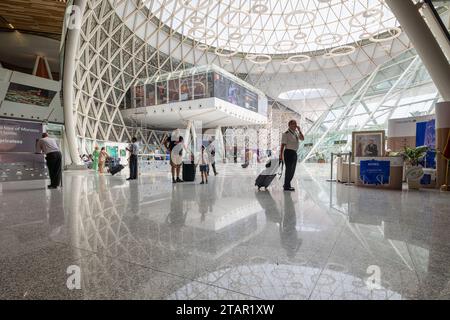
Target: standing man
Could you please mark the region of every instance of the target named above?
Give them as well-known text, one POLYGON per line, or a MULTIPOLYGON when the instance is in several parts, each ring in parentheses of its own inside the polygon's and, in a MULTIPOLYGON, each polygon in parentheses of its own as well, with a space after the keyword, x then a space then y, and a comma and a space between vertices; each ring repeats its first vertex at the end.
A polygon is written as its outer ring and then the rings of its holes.
POLYGON ((138 156, 139 148, 138 146, 136 137, 132 137, 132 142, 126 150, 131 153, 130 154, 129 163, 130 173, 130 177, 126 180, 135 180, 137 179, 138 171, 138 156))
POLYGON ((280 160, 284 161, 286 168, 284 188, 285 191, 295 191, 295 189, 291 187, 291 182, 294 176, 296 168, 297 162, 297 153, 299 146, 300 141, 304 141, 304 136, 300 128, 295 120, 291 120, 288 125, 289 129, 282 136, 281 146, 280 153, 280 160))
POLYGON ((216 163, 215 158, 216 152, 214 143, 215 143, 215 139, 213 142, 212 138, 211 140, 209 140, 208 150, 208 154, 210 157, 209 162, 210 162, 213 169, 214 175, 217 176, 216 163))
POLYGON ((38 140, 37 147, 38 151, 44 153, 46 156, 46 161, 49 174, 51 182, 48 186, 49 189, 57 189, 61 183, 62 175, 62 156, 59 148, 57 144, 55 139, 49 137, 47 133, 43 133, 42 138, 38 140))

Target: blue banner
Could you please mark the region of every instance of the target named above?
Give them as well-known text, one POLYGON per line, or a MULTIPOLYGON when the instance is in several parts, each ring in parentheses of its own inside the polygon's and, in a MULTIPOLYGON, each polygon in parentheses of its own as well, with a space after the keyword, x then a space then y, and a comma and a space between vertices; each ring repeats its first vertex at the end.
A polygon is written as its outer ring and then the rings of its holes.
POLYGON ((390 178, 390 161, 366 160, 368 161, 360 161, 360 178, 364 184, 375 185, 380 185, 389 184, 390 178))
MULTIPOLYGON (((421 146, 427 146, 433 149, 436 147, 436 140, 435 131, 436 133, 435 124, 435 119, 425 122, 421 122, 416 124, 416 147, 421 146)), ((431 168, 436 169, 436 153, 433 151, 428 151, 426 156, 420 164, 425 168, 431 168)))

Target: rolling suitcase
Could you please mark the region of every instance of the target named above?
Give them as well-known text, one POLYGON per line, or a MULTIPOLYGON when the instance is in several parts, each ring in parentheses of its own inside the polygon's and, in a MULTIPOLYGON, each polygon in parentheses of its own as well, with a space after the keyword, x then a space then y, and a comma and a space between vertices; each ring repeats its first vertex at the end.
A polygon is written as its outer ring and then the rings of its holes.
POLYGON ((196 168, 195 164, 183 162, 182 171, 182 178, 183 180, 188 182, 191 181, 195 181, 196 169, 196 168))
POLYGON ((267 189, 270 185, 276 176, 276 174, 272 175, 259 175, 256 180, 254 185, 258 187, 258 190, 263 187, 267 189))
POLYGON ((267 162, 266 167, 257 178, 255 182, 255 186, 257 186, 259 191, 261 187, 263 187, 267 189, 270 185, 276 176, 279 175, 281 179, 281 176, 283 171, 283 167, 282 165, 281 170, 282 171, 278 172, 280 168, 280 160, 278 159, 271 159, 271 160, 267 162))
POLYGON ((113 176, 118 173, 124 169, 124 166, 119 164, 120 165, 118 165, 111 167, 110 172, 113 176))

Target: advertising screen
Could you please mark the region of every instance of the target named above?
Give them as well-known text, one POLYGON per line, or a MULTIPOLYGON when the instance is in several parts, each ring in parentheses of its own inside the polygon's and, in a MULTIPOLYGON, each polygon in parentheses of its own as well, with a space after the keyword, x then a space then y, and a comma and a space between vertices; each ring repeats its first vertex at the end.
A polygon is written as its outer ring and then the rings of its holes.
POLYGON ((37 88, 20 84, 14 83, 10 83, 5 99, 7 101, 26 104, 39 106, 44 107, 49 107, 49 106, 57 92, 44 89, 37 88))
POLYGON ((229 80, 223 76, 217 73, 214 73, 214 93, 215 97, 221 99, 225 101, 228 101, 228 94, 229 80))
POLYGON ((193 84, 194 88, 194 99, 201 99, 206 97, 207 93, 207 81, 206 74, 199 74, 194 76, 193 84))
POLYGON ((136 86, 135 89, 135 104, 136 108, 138 108, 145 107, 144 98, 144 86, 142 85, 140 86, 136 86))
POLYGON ((255 112, 258 112, 258 95, 255 93, 247 89, 243 89, 245 90, 244 101, 245 108, 255 112))
POLYGON ((9 120, 7 119, 0 119, 0 152, 21 152, 36 153, 36 143, 37 139, 41 138, 43 130, 41 123, 26 122, 9 120))
POLYGON ((183 101, 192 100, 193 96, 192 77, 193 76, 188 76, 190 77, 181 78, 180 81, 180 100, 183 101))
POLYGON ((156 90, 157 98, 156 105, 165 104, 167 103, 167 83, 165 80, 164 82, 160 82, 156 83, 156 90))
POLYGON ((180 87, 180 83, 178 79, 168 80, 169 94, 169 103, 172 102, 177 102, 180 100, 179 97, 180 93, 179 92, 180 87))
POLYGON ((148 106, 152 106, 156 105, 156 94, 155 85, 154 83, 152 84, 147 84, 146 87, 146 105, 148 106))
POLYGON ((214 96, 214 74, 213 72, 209 72, 207 76, 208 80, 207 89, 207 98, 215 97, 214 96))
POLYGON ((255 112, 259 112, 258 98, 258 94, 244 87, 217 73, 214 73, 214 97, 224 100, 241 107, 255 112))
POLYGON ((239 105, 240 95, 240 86, 232 82, 230 82, 228 88, 227 92, 228 90, 227 98, 228 102, 233 103, 231 104, 239 105))

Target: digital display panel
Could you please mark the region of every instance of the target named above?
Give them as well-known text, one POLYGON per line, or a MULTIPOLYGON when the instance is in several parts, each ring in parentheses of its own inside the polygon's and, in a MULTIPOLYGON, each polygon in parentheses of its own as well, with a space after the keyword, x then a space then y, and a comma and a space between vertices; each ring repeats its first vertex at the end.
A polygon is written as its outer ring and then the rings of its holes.
POLYGON ((185 101, 194 99, 193 98, 193 89, 192 80, 193 82, 192 76, 188 76, 190 77, 185 77, 180 79, 180 101, 185 101))
POLYGON ((160 82, 156 83, 156 90, 157 98, 156 105, 165 104, 167 103, 167 83, 165 80, 164 82, 160 82))
POLYGON ((194 99, 199 99, 206 98, 207 92, 207 81, 206 74, 197 74, 199 75, 194 75, 193 79, 194 93, 194 99))
POLYGON ((136 86, 135 89, 135 104, 136 108, 145 107, 144 92, 144 86, 142 85, 140 86, 136 86))
POLYGON ((267 115, 268 103, 266 97, 260 97, 258 93, 240 84, 217 72, 210 71, 190 76, 185 76, 178 79, 172 79, 145 85, 139 85, 134 88, 134 98, 136 107, 160 105, 170 103, 215 97, 254 112, 267 115))
POLYGON ((52 101, 56 94, 56 91, 52 91, 24 85, 15 83, 10 83, 5 99, 7 101, 18 103, 33 105, 44 107, 49 107, 52 101))
POLYGON ((180 101, 180 84, 179 79, 168 80, 169 95, 169 99, 168 102, 176 102, 180 101))
POLYGON ((148 106, 152 106, 156 105, 156 94, 155 85, 154 83, 152 84, 147 84, 146 87, 146 105, 148 106))
POLYGON ((258 94, 234 82, 222 75, 215 73, 213 79, 214 77, 214 96, 221 99, 249 110, 256 112, 258 112, 258 101, 259 99, 258 94))

